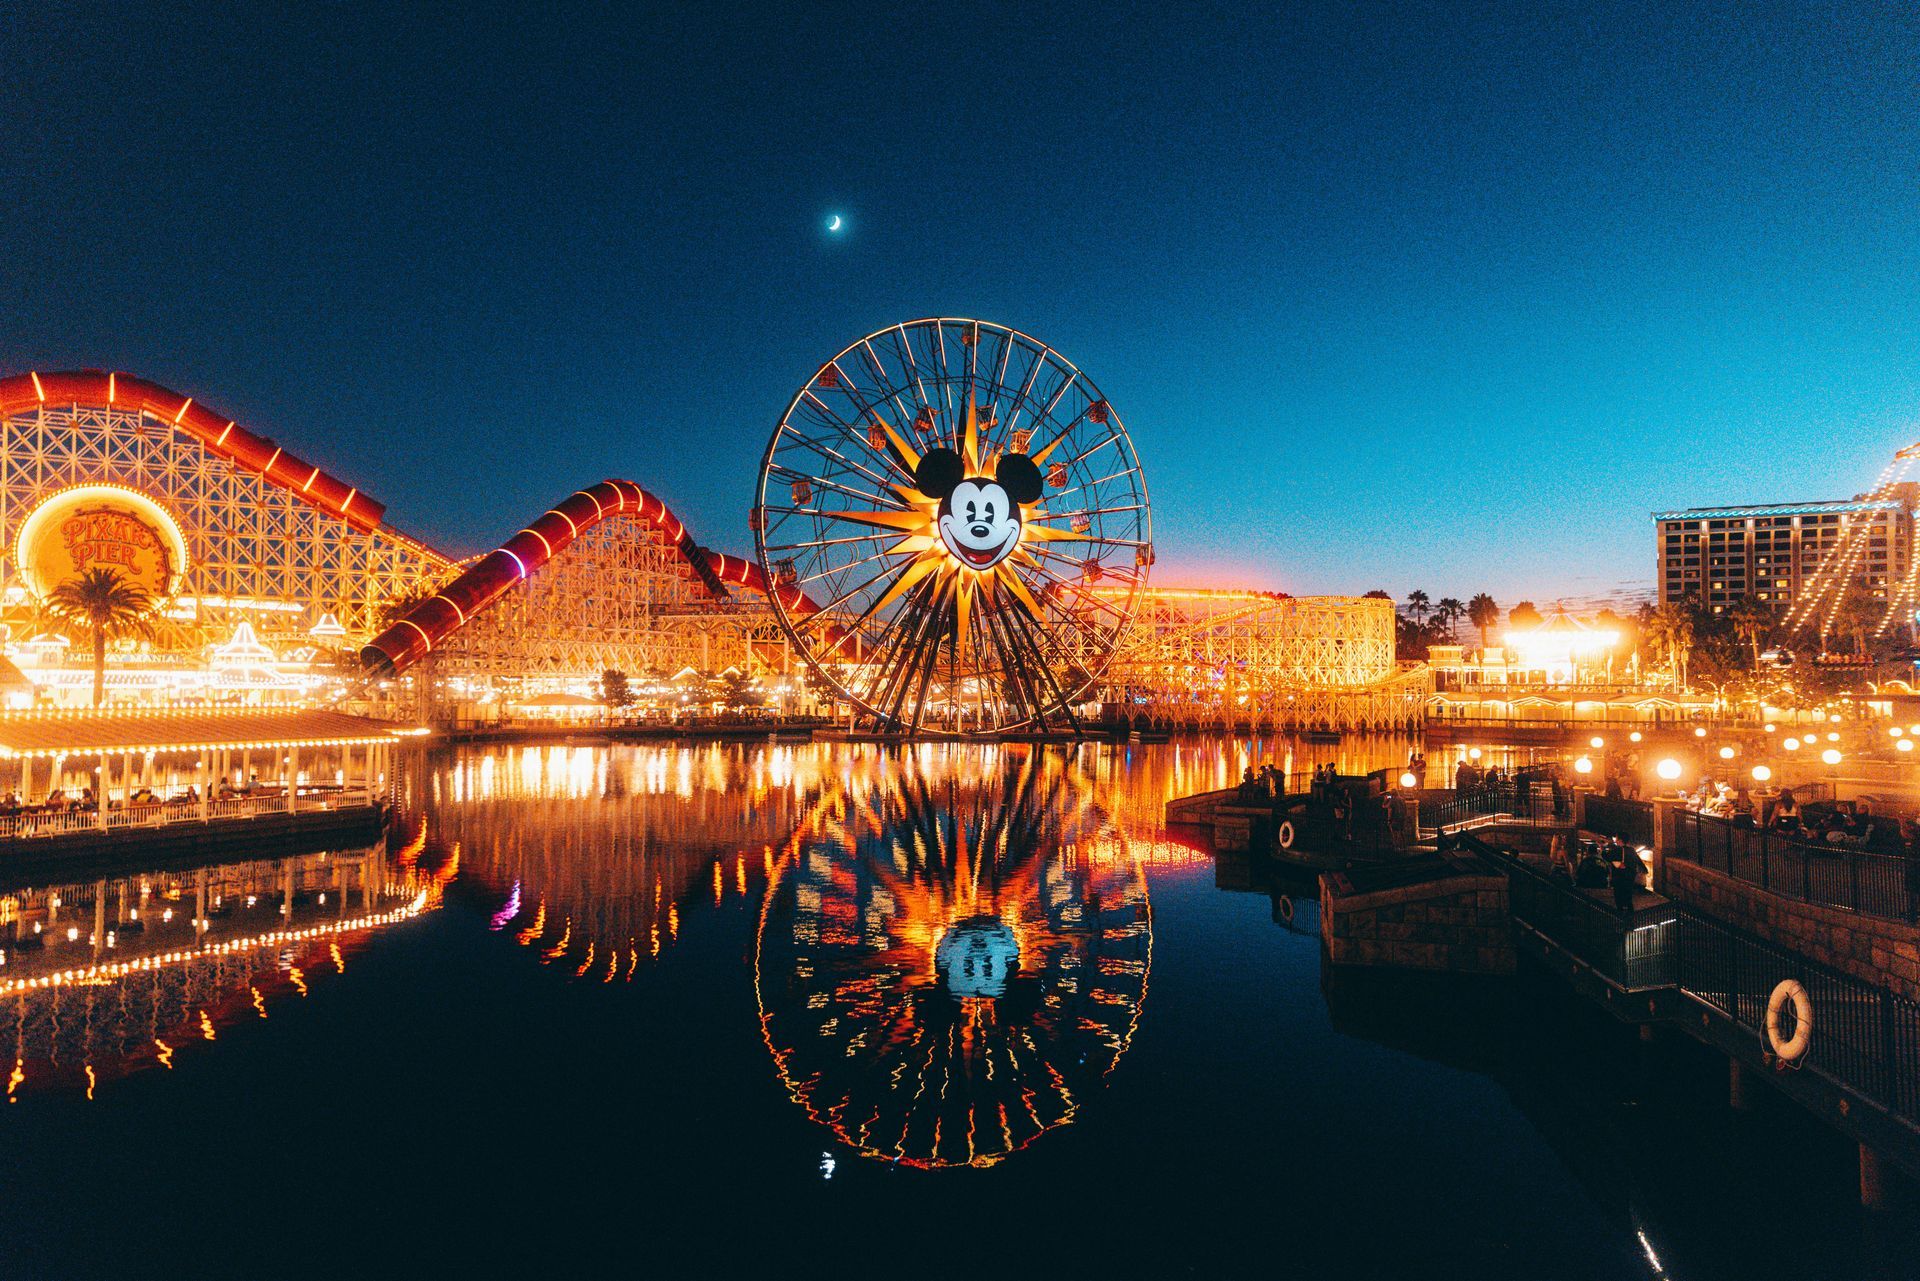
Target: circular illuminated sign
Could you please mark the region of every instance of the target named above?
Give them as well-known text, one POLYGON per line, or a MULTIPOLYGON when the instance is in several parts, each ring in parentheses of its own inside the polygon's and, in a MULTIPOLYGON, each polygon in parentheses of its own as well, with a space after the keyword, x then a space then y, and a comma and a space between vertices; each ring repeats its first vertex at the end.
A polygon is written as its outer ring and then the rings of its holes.
POLYGON ((922 457, 916 468, 916 484, 926 497, 939 500, 935 523, 942 544, 951 556, 967 568, 984 574, 1005 560, 1021 543, 1024 530, 1024 506, 1037 502, 1044 486, 1040 468, 1025 454, 1005 453, 999 459, 993 476, 968 475, 967 462, 955 451, 937 447, 922 457))
POLYGON ((109 568, 158 599, 172 596, 187 569, 187 547, 179 525, 166 509, 144 494, 118 485, 90 484, 59 491, 37 506, 20 526, 14 557, 29 592, 42 600, 64 581, 90 570, 109 568))

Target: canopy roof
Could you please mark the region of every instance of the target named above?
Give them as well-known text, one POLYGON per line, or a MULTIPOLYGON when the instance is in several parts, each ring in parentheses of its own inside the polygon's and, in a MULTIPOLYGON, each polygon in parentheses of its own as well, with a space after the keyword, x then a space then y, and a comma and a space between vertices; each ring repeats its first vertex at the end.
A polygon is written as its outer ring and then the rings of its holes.
POLYGON ((0 716, 0 758, 109 755, 128 752, 194 751, 218 748, 263 749, 381 743, 426 732, 414 727, 331 711, 254 708, 229 709, 201 708, 64 713, 30 712, 0 716))

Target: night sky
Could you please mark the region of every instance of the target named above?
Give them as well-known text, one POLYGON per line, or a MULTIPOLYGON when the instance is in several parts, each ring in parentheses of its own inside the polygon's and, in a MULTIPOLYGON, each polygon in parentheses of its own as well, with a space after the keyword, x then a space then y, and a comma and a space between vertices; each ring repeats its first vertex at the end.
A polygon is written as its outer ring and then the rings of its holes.
POLYGON ((659 492, 711 547, 749 551, 746 509, 766 438, 793 391, 820 362, 866 331, 927 314, 970 315, 1014 325, 1052 344, 1099 382, 1130 427, 1153 491, 1158 582, 1572 599, 1651 584, 1656 507, 1850 496, 1920 432, 1920 25, 1913 6, 1618 7, 1301 5, 1255 18, 1253 5, 684 6, 26 5, 0 19, 0 372, 92 366, 131 371, 205 401, 381 498, 398 526, 461 554, 490 547, 575 487, 612 475, 659 492))

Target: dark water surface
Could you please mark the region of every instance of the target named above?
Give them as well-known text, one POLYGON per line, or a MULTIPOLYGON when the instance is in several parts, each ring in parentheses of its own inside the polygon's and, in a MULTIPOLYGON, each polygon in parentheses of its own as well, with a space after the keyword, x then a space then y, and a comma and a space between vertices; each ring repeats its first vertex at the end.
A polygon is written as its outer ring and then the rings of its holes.
MULTIPOLYGON (((1212 742, 1129 748, 746 746, 485 749, 410 764, 411 817, 382 848, 153 870, 119 882, 14 887, 0 906, 0 1055, 10 1061, 0 1276, 567 1275, 1221 1275, 1724 1278, 1910 1275, 1920 1257, 1912 1206, 1875 1220, 1854 1208, 1852 1147, 1769 1094, 1745 1116, 1725 1110, 1725 1065, 1673 1033, 1650 1047, 1541 978, 1484 984, 1322 974, 1312 887, 1240 858, 1219 861, 1159 821, 1165 799, 1237 777, 1245 751, 1285 754, 1288 745, 1212 742)), ((1403 743, 1297 749, 1295 771, 1336 755, 1351 769, 1405 759, 1403 743)))

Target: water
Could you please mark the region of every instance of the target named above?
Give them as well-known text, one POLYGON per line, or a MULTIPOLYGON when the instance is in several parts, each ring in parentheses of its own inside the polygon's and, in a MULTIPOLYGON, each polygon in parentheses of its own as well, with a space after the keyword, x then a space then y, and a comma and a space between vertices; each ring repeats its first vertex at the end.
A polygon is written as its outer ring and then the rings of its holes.
POLYGON ((1724 1065, 1677 1036, 1649 1048, 1544 980, 1507 985, 1321 973, 1313 890, 1243 858, 1218 861, 1159 823, 1165 798, 1236 779, 1246 758, 1372 767, 1404 760, 1405 743, 1318 745, 1224 742, 1127 748, 751 746, 490 749, 409 763, 410 820, 383 848, 151 870, 122 881, 13 887, 0 929, 0 1057, 11 1058, 1 1274, 11 1277, 629 1273, 1239 1275, 1705 1278, 1906 1275, 1920 1256, 1910 1211, 1874 1222, 1852 1206, 1852 1148, 1776 1098, 1743 1117, 1724 1109, 1724 1065))

